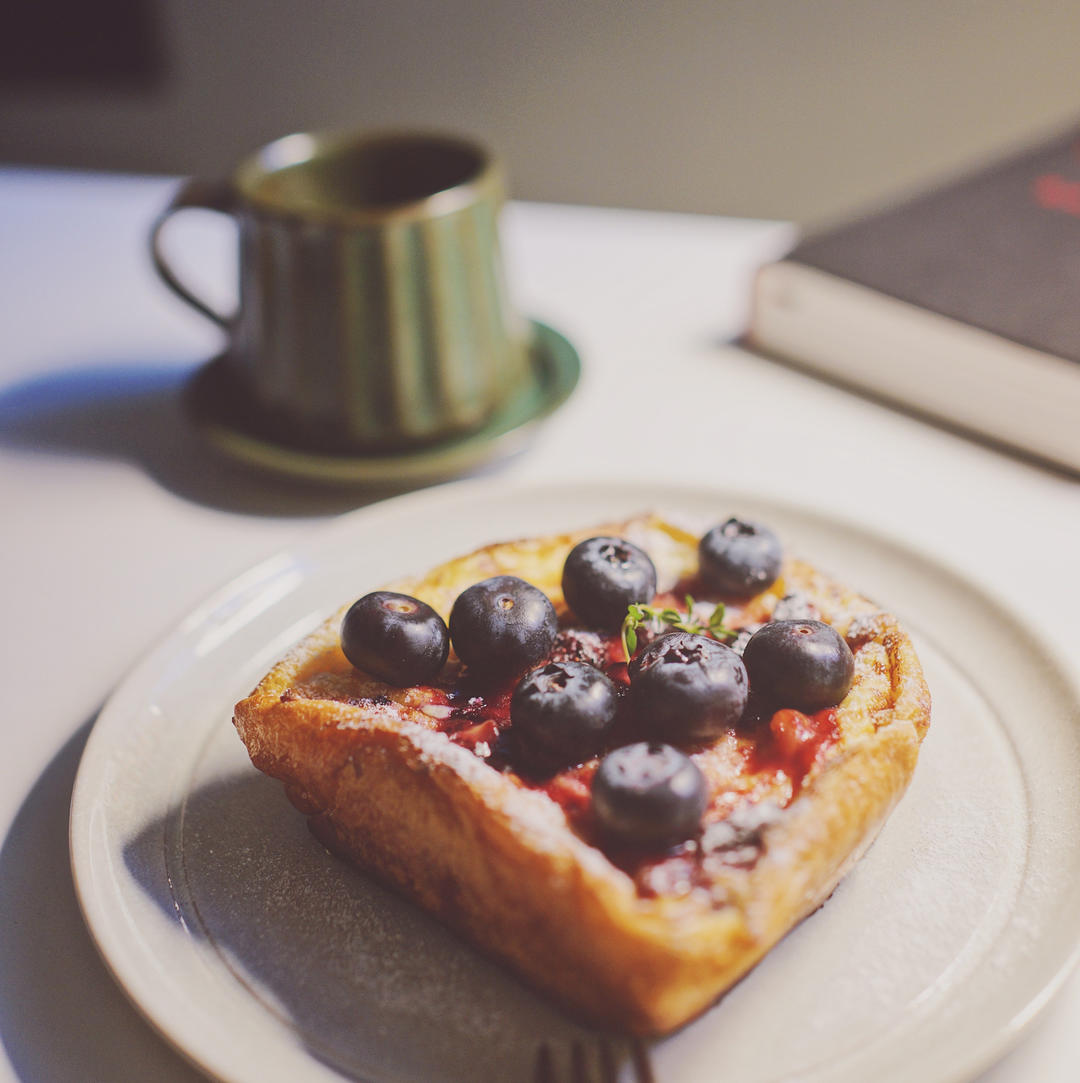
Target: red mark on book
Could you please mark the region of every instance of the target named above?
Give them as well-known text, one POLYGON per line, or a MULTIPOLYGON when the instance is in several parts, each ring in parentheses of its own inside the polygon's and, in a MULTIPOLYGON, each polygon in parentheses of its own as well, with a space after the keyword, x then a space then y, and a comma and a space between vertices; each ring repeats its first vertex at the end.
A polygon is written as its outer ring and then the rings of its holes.
POLYGON ((1060 211, 1080 218, 1080 181, 1072 181, 1059 174, 1043 174, 1034 179, 1033 192, 1036 203, 1045 210, 1060 211))

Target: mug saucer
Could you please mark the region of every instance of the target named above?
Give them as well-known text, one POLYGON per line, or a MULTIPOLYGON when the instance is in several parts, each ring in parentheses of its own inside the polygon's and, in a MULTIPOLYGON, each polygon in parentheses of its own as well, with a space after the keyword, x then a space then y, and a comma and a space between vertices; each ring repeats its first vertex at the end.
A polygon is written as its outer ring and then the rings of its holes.
POLYGON ((578 352, 564 336, 545 324, 531 320, 530 362, 533 375, 474 432, 402 452, 370 453, 328 452, 269 440, 251 415, 250 402, 241 401, 226 365, 227 356, 222 354, 200 367, 186 387, 186 404, 189 416, 206 439, 219 450, 240 461, 288 478, 338 485, 399 486, 429 484, 446 480, 511 455, 525 447, 536 425, 565 402, 578 382, 581 367, 578 352))

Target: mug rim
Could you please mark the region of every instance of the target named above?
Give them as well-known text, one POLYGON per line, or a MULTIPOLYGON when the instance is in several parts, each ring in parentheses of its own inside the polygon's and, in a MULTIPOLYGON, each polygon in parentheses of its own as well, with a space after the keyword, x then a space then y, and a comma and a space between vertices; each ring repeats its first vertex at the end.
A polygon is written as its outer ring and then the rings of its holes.
POLYGON ((397 220, 405 222, 444 216, 491 198, 501 203, 505 192, 502 163, 489 148, 475 139, 445 132, 405 129, 343 130, 297 131, 275 139, 249 154, 233 171, 233 185, 244 206, 263 215, 329 224, 356 226, 382 224, 397 220), (458 182, 421 197, 392 204, 346 206, 275 199, 259 193, 262 180, 284 169, 351 148, 394 143, 427 143, 473 154, 477 162, 476 169, 458 182))

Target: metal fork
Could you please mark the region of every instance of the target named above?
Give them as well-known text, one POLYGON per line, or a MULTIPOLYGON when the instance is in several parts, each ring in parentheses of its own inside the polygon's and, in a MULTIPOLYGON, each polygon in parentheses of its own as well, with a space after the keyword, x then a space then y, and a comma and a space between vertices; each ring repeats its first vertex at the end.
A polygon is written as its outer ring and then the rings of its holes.
POLYGON ((633 1065, 633 1083, 655 1083, 647 1051, 641 1039, 632 1039, 627 1042, 626 1049, 621 1055, 616 1052, 611 1041, 605 1038, 598 1038, 591 1052, 586 1042, 577 1039, 571 1043, 568 1060, 568 1074, 563 1074, 558 1067, 559 1060, 553 1052, 550 1044, 545 1042, 537 1050, 534 1067, 533 1083, 595 1083, 618 1083, 620 1066, 628 1061, 633 1065))

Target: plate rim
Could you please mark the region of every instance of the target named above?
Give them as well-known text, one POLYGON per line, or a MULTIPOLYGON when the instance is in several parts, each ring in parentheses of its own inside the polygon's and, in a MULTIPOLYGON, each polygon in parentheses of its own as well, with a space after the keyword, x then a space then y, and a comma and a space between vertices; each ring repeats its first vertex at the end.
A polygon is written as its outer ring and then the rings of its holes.
MULTIPOLYGON (((108 954, 94 905, 94 876, 88 856, 93 820, 89 806, 94 763, 107 760, 111 725, 131 688, 155 670, 155 663, 174 642, 223 605, 260 583, 260 575, 306 555, 310 557, 333 549, 335 536, 355 530, 353 523, 375 516, 407 514, 413 505, 425 506, 449 500, 453 505, 473 499, 494 500, 502 493, 518 498, 530 494, 565 492, 588 493, 601 488, 624 502, 628 510, 636 503, 674 507, 685 501, 715 499, 717 503, 767 505, 788 517, 799 518, 867 540, 885 551, 917 561, 921 569, 942 573, 985 608, 1007 618, 1037 656, 1043 659, 1074 706, 1080 706, 1080 676, 1061 650, 1025 616, 1017 617, 1005 601, 967 571, 909 538, 898 538, 841 512, 729 485, 679 483, 672 486, 654 478, 640 481, 589 479, 567 483, 482 478, 455 481, 381 500, 343 514, 310 529, 299 538, 224 580, 164 631, 123 674, 97 714, 80 759, 72 792, 69 819, 69 854, 75 893, 90 939, 113 979, 151 1028, 193 1065, 222 1079, 246 1080, 250 1077, 222 1074, 211 1058, 193 1051, 192 1044, 136 996, 117 962, 108 954)), ((1080 939, 1078 935, 1037 993, 1013 1010, 1010 1024, 988 1040, 951 1074, 942 1076, 940 1081, 968 1079, 991 1066, 1020 1042, 1080 962, 1080 939)), ((327 1080, 344 1078, 331 1067, 312 1061, 313 1069, 324 1069, 327 1080)))

